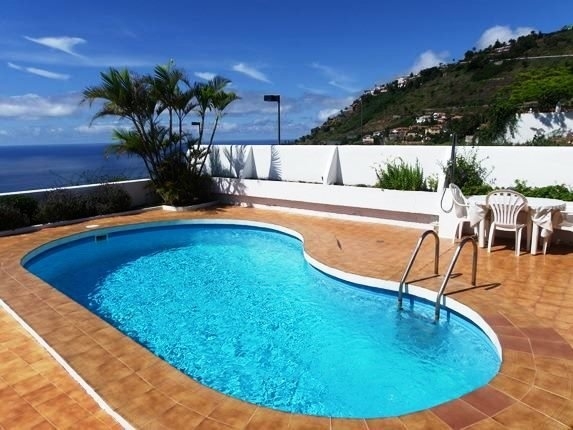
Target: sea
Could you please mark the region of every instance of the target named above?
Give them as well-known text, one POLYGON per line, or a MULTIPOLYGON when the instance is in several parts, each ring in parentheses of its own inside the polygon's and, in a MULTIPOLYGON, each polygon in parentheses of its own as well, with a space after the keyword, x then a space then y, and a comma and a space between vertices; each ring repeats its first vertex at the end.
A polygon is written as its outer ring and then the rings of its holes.
MULTIPOLYGON (((116 179, 140 179, 149 177, 141 159, 137 157, 119 156, 106 154, 106 149, 110 143, 83 143, 76 144, 0 145, 0 194, 13 192, 87 184, 116 179)), ((265 145, 275 143, 272 141, 259 140, 255 141, 234 141, 220 142, 220 144, 234 144, 238 145, 251 144, 265 145)))

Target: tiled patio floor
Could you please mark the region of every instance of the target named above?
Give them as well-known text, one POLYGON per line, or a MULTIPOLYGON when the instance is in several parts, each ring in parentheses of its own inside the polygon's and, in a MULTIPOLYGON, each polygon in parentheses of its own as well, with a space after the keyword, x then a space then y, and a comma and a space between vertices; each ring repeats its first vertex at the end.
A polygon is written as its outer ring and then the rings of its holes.
MULTIPOLYGON (((218 218, 258 220, 286 226, 304 234, 306 251, 317 260, 344 271, 398 281, 421 230, 298 215, 269 210, 226 207, 185 213, 154 211, 41 230, 34 233, 0 238, 0 297, 57 351, 110 406, 136 428, 151 429, 446 429, 569 429, 573 423, 573 249, 553 247, 548 255, 531 256, 527 252, 516 258, 512 249, 501 241, 491 254, 479 249, 477 287, 470 288, 471 246, 464 249, 454 272, 462 275, 451 280, 448 289, 452 297, 478 311, 495 330, 504 348, 504 360, 501 371, 487 386, 459 399, 422 412, 389 419, 347 420, 299 416, 274 411, 232 399, 200 385, 165 363, 65 296, 37 279, 20 266, 20 260, 25 253, 43 243, 76 232, 84 231, 87 224, 104 226, 181 218, 218 218)), ((53 428, 120 428, 7 312, 0 308, 0 429, 53 428)), ((432 273, 433 247, 429 239, 422 248, 410 277, 411 282, 435 290, 442 281, 438 278, 423 279, 432 273)), ((450 241, 441 241, 440 273, 444 272, 455 247, 450 241)))

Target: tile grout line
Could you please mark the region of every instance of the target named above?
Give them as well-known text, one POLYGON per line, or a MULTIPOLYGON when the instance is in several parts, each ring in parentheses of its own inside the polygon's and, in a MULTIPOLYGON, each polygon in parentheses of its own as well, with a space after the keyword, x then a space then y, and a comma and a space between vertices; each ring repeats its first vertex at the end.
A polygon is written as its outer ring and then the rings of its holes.
POLYGON ((97 404, 119 424, 126 430, 135 430, 135 428, 130 424, 120 415, 112 409, 98 393, 71 367, 45 340, 30 326, 12 309, 0 298, 0 307, 4 309, 14 320, 24 328, 29 335, 45 349, 56 362, 61 365, 64 369, 85 391, 97 404))

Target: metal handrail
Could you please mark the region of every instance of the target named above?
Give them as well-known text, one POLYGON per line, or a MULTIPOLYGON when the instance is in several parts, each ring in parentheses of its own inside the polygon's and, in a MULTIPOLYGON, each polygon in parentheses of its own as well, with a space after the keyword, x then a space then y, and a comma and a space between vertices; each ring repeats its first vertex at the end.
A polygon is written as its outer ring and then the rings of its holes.
POLYGON ((471 285, 476 286, 477 257, 477 244, 475 238, 469 236, 462 239, 458 245, 455 251, 440 288, 437 295, 435 307, 435 322, 439 321, 440 311, 440 302, 444 294, 445 289, 458 258, 462 248, 466 243, 471 242, 473 245, 472 277, 471 285))
POLYGON ((439 257, 439 238, 437 234, 434 230, 426 230, 420 236, 408 263, 405 270, 400 282, 398 292, 398 309, 402 309, 402 303, 403 289, 406 282, 406 279, 413 265, 414 261, 423 242, 426 237, 430 234, 434 236, 435 240, 435 246, 434 269, 434 274, 438 275, 439 257))

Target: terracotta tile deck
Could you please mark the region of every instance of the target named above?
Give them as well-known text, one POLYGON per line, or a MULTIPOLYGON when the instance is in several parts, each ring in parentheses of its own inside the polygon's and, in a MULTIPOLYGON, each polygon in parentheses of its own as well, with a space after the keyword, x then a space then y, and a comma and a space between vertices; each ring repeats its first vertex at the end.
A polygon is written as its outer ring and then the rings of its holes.
MULTIPOLYGON (((67 226, 49 228, 29 234, 0 238, 0 298, 24 320, 121 416, 135 428, 148 429, 440 429, 567 429, 573 427, 573 266, 573 249, 554 247, 546 256, 523 253, 519 258, 501 241, 491 254, 479 249, 477 287, 470 287, 471 247, 465 247, 454 271, 462 276, 451 279, 448 288, 450 296, 478 311, 497 333, 504 349, 504 360, 500 373, 485 387, 456 400, 422 412, 388 419, 344 420, 293 415, 251 405, 222 395, 195 382, 150 353, 103 321, 24 270, 19 263, 25 253, 50 240, 85 230, 87 224, 106 226, 181 218, 220 218, 257 220, 286 226, 304 234, 306 251, 317 260, 344 271, 399 281, 420 230, 283 213, 278 211, 232 207, 225 207, 187 213, 151 212, 103 219, 67 226)), ((121 428, 6 311, 0 308, 0 429, 55 428, 121 428)), ((436 290, 441 282, 440 278, 428 277, 432 272, 433 244, 429 241, 423 246, 409 279, 412 283, 436 290)), ((440 273, 444 273, 456 246, 449 241, 441 241, 440 273)))

